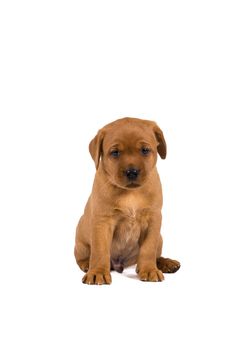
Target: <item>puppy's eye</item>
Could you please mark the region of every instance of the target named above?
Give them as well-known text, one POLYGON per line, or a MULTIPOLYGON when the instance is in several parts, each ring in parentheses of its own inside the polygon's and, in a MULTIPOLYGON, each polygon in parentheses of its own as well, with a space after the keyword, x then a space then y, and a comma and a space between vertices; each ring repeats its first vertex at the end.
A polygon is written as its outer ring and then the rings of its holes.
POLYGON ((150 153, 150 149, 147 147, 142 147, 141 149, 141 153, 144 155, 148 155, 150 153))
POLYGON ((110 151, 112 152, 110 153, 112 157, 117 158, 120 156, 120 151, 118 150, 112 150, 114 151, 110 151))

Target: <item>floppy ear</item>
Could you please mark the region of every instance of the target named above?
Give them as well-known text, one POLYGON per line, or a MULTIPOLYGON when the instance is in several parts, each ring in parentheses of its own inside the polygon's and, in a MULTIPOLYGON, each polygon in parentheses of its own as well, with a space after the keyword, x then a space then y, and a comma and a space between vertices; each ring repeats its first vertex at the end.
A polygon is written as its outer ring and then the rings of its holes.
POLYGON ((89 150, 92 157, 95 163, 96 169, 98 169, 99 165, 100 158, 102 151, 102 146, 104 135, 102 130, 99 130, 99 131, 96 136, 92 140, 89 145, 89 150))
POLYGON ((167 150, 166 142, 162 131, 156 123, 153 123, 154 125, 153 129, 155 134, 155 136, 159 144, 157 147, 158 152, 161 158, 164 159, 166 158, 167 150))

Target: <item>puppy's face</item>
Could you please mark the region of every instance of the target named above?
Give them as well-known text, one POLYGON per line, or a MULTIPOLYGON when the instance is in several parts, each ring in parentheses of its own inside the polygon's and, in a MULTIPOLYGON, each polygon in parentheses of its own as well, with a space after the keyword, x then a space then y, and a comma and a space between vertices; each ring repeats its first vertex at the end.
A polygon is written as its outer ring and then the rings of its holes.
POLYGON ((102 159, 103 168, 111 183, 122 188, 133 189, 139 187, 145 183, 154 167, 157 159, 157 151, 163 159, 166 155, 166 144, 162 132, 155 123, 133 118, 124 118, 114 122, 101 129, 95 138, 90 142, 90 152, 96 164, 96 168, 98 168, 100 156, 102 159))
POLYGON ((118 186, 126 188, 134 188, 138 187, 144 183, 151 170, 154 168, 157 156, 157 142, 152 132, 144 132, 139 128, 135 128, 132 132, 127 126, 123 126, 106 134, 103 143, 103 166, 111 182, 118 186))

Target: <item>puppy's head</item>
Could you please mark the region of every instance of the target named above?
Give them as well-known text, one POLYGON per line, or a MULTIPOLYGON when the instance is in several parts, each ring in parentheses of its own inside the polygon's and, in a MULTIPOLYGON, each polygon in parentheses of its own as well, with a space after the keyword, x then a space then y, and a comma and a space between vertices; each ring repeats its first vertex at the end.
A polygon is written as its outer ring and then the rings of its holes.
POLYGON ((155 122, 133 118, 123 118, 107 125, 98 132, 94 139, 90 142, 89 149, 97 170, 101 157, 103 169, 108 177, 110 182, 119 187, 130 189, 136 188, 144 184, 148 178, 156 163, 158 153, 162 159, 166 159, 166 143, 162 131, 155 122))

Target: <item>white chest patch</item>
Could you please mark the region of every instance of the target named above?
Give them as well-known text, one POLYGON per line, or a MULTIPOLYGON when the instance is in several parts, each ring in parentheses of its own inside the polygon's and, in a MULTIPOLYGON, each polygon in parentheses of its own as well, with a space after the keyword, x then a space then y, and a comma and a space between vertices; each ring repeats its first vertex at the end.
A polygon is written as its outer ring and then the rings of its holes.
POLYGON ((123 215, 128 217, 132 219, 136 219, 136 217, 139 207, 138 198, 136 198, 135 194, 131 193, 133 194, 129 194, 118 201, 120 202, 117 203, 117 207, 116 209, 120 211, 123 215))
POLYGON ((115 209, 120 213, 120 219, 116 228, 114 240, 114 245, 119 254, 123 251, 131 251, 132 247, 136 246, 140 236, 141 228, 141 216, 142 210, 141 206, 142 204, 139 198, 133 193, 131 193, 118 200, 117 205, 115 209))
POLYGON ((113 258, 117 258, 121 257, 127 260, 130 256, 135 254, 138 250, 138 243, 142 232, 145 232, 148 226, 148 220, 150 208, 146 199, 143 193, 137 191, 128 193, 123 196, 121 196, 115 204, 115 209, 117 214, 118 222, 115 229, 112 245, 112 252, 111 254, 113 258))

